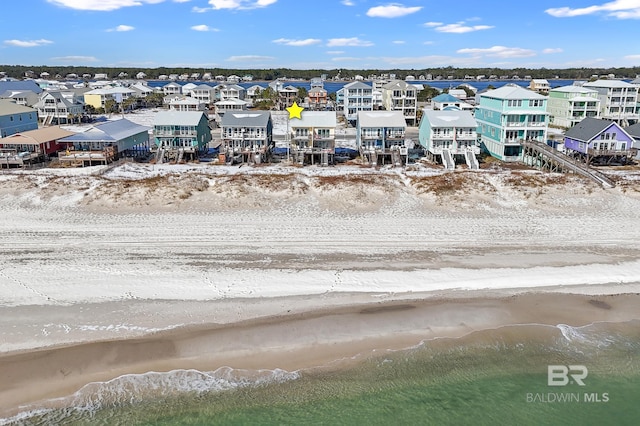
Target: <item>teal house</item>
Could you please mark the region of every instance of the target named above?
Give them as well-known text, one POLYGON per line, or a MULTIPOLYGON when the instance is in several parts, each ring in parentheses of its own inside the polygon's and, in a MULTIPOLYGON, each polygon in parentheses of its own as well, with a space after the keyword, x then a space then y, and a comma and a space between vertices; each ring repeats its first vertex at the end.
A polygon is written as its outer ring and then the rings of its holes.
POLYGON ((158 113, 155 118, 153 126, 153 136, 154 146, 151 148, 156 150, 156 160, 160 162, 164 160, 171 160, 180 161, 186 159, 195 160, 201 152, 207 149, 208 145, 212 139, 212 135, 207 116, 203 111, 183 111, 169 110, 158 113))
POLYGON ((477 132, 483 149, 494 157, 504 161, 521 161, 523 152, 522 143, 526 141, 533 141, 546 143, 548 130, 549 116, 547 112, 547 96, 542 95, 514 84, 508 84, 498 89, 492 90, 479 94, 475 115, 478 126, 477 132))

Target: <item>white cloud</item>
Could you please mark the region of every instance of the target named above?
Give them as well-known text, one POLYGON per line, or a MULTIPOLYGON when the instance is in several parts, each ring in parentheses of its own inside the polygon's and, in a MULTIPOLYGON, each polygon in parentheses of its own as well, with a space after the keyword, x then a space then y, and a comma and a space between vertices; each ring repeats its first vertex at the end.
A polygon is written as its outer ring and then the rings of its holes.
POLYGON ((110 29, 106 30, 109 32, 124 32, 131 31, 135 29, 135 27, 127 25, 118 25, 117 27, 110 29))
POLYGON ((345 46, 360 47, 364 47, 373 46, 373 42, 361 40, 355 36, 351 38, 339 38, 329 39, 327 46, 330 47, 338 47, 345 46))
POLYGON ((396 40, 391 42, 394 44, 398 44, 399 45, 404 44, 407 42, 403 40, 396 40))
POLYGON ((547 49, 543 49, 542 53, 547 54, 563 53, 563 49, 559 48, 545 48, 547 49))
POLYGON ((84 62, 96 62, 99 60, 98 59, 92 56, 64 56, 62 57, 55 57, 51 58, 52 61, 59 62, 77 63, 84 62))
POLYGON ((493 26, 483 25, 479 25, 469 26, 462 22, 451 24, 445 24, 438 26, 434 27, 435 31, 447 33, 465 33, 484 30, 495 28, 493 26))
POLYGON ((423 8, 421 6, 411 7, 407 7, 401 4, 394 3, 384 6, 378 6, 370 8, 366 13, 367 16, 372 17, 391 18, 395 18, 404 16, 415 13, 421 10, 423 8))
POLYGON ((270 56, 250 55, 240 55, 238 56, 232 56, 226 59, 226 61, 235 62, 252 62, 267 61, 271 61, 276 58, 270 56))
POLYGON ((607 16, 622 19, 640 19, 640 0, 615 0, 613 1, 604 3, 600 5, 593 5, 580 8, 562 7, 545 9, 545 12, 552 16, 561 18, 566 17, 572 17, 603 13, 607 16))
POLYGON ((17 47, 35 47, 47 45, 54 42, 49 40, 44 39, 34 40, 19 40, 13 39, 11 40, 5 40, 4 43, 5 45, 17 47))
POLYGON ((535 56, 536 54, 533 50, 514 47, 496 46, 489 48, 466 48, 457 50, 457 53, 464 54, 469 54, 477 56, 482 56, 504 58, 518 58, 535 56))
POLYGON ((630 55, 624 56, 624 59, 631 60, 635 60, 633 61, 640 60, 640 54, 636 54, 638 55, 630 55))
POLYGON ((355 3, 353 1, 349 0, 343 0, 341 3, 346 6, 355 6, 355 3))
POLYGON ((186 3, 192 1, 190 0, 172 0, 176 3, 186 3))
POLYGON ((139 6, 146 4, 158 4, 166 0, 45 0, 48 2, 57 6, 80 10, 107 11, 113 11, 124 7, 139 6))
POLYGON ((273 40, 273 43, 279 44, 283 44, 289 46, 307 46, 321 43, 323 41, 319 39, 307 38, 309 39, 295 40, 291 39, 279 38, 281 39, 273 40))
POLYGON ((327 51, 326 53, 330 55, 340 55, 346 53, 343 51, 335 50, 337 51, 327 51))
POLYGON ((438 27, 444 25, 444 23, 440 22, 427 22, 424 24, 422 24, 426 27, 438 27))
POLYGON ((209 25, 202 24, 200 25, 195 25, 191 27, 190 28, 195 31, 204 32, 217 32, 221 30, 214 28, 207 26, 209 25))
POLYGON ((277 2, 277 0, 209 0, 208 4, 209 3, 214 10, 227 9, 252 9, 266 7, 273 4, 277 2))

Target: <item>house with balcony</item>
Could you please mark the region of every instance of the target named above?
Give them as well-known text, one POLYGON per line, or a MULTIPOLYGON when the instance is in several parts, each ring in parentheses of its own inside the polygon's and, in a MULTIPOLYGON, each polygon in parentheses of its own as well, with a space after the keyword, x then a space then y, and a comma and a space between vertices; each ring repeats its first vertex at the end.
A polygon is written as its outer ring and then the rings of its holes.
POLYGON ((179 95, 183 93, 182 90, 182 85, 173 81, 171 82, 166 84, 162 86, 162 91, 165 96, 170 95, 179 95))
POLYGON ((550 89, 550 85, 547 79, 531 79, 528 88, 533 91, 539 93, 543 95, 547 95, 549 93, 550 89))
POLYGON ((29 107, 17 104, 10 100, 4 99, 0 99, 0 136, 2 138, 21 132, 30 130, 34 130, 38 128, 38 113, 36 109, 29 107))
POLYGON ((305 111, 299 119, 289 121, 291 148, 292 154, 300 164, 319 164, 325 166, 334 163, 335 149, 335 142, 337 119, 337 115, 335 111, 305 111))
POLYGON ((565 130, 574 126, 586 118, 600 118, 600 99, 597 91, 586 87, 575 85, 569 85, 551 89, 548 94, 547 111, 550 116, 550 125, 565 130))
POLYGON ((238 84, 220 84, 215 87, 215 97, 216 101, 222 101, 230 99, 235 99, 244 100, 246 96, 246 89, 238 84))
POLYGON ((214 119, 216 123, 220 123, 224 115, 228 112, 237 112, 244 111, 248 109, 248 103, 243 100, 231 98, 231 99, 222 100, 214 103, 214 119))
POLYGON ((432 161, 439 160, 446 169, 454 169, 457 163, 466 163, 470 169, 478 169, 479 165, 476 156, 480 154, 480 149, 477 139, 477 122, 470 111, 454 110, 424 110, 419 127, 419 138, 420 144, 426 151, 428 156, 432 161))
POLYGON ((637 108, 638 98, 640 87, 636 85, 620 80, 607 80, 602 79, 585 83, 584 82, 583 87, 596 90, 600 101, 600 112, 599 116, 601 119, 615 121, 623 127, 637 123, 640 118, 637 108))
POLYGON ((161 163, 165 161, 171 161, 180 162, 184 160, 195 160, 208 146, 212 139, 211 129, 206 114, 201 111, 180 111, 170 110, 160 112, 155 116, 152 133, 153 141, 152 149, 155 153, 156 162, 161 163))
POLYGON ((17 133, 0 139, 0 168, 25 167, 23 166, 45 161, 59 152, 67 149, 67 144, 59 142, 59 139, 73 135, 73 132, 63 129, 58 126, 51 126, 17 133))
POLYGON ((89 105, 96 109, 105 108, 106 103, 109 101, 113 101, 119 104, 130 97, 135 96, 136 92, 128 88, 122 87, 105 87, 107 88, 94 89, 84 93, 84 104, 89 105))
POLYGON ((637 149, 634 148, 634 138, 615 121, 595 118, 586 118, 566 131, 564 137, 564 145, 567 155, 579 158, 587 164, 609 164, 613 163, 624 164, 630 163, 637 154, 637 149))
POLYGON ((72 135, 59 139, 59 143, 68 145, 67 151, 58 153, 58 158, 61 163, 80 166, 85 166, 101 164, 107 164, 124 156, 134 156, 141 152, 149 153, 149 127, 140 125, 125 119, 118 119, 87 126, 72 135))
POLYGON ((38 111, 39 118, 44 126, 55 124, 67 124, 80 121, 84 113, 84 103, 77 97, 73 91, 66 92, 58 91, 45 91, 40 94, 40 100, 33 105, 38 111))
POLYGON ((363 82, 357 81, 343 85, 342 92, 342 96, 343 112, 344 116, 353 126, 357 123, 359 112, 368 112, 373 111, 373 87, 363 82))
POLYGON ((193 88, 191 92, 191 97, 198 100, 202 103, 207 106, 207 108, 213 105, 215 101, 215 91, 214 87, 206 84, 200 84, 193 88))
POLYGON ((514 84, 506 84, 505 86, 478 94, 478 102, 474 116, 479 125, 477 130, 482 148, 495 158, 509 162, 522 161, 524 141, 532 141, 546 143, 548 130, 549 116, 547 109, 547 97, 514 84))
POLYGON ((222 120, 220 124, 221 130, 222 144, 219 151, 223 154, 223 160, 228 163, 260 163, 268 161, 274 146, 273 137, 273 126, 270 111, 245 111, 241 112, 229 111, 222 116, 222 120))
POLYGON ((205 104, 199 100, 191 97, 185 96, 180 96, 176 98, 169 97, 168 104, 169 110, 180 111, 186 112, 184 111, 208 112, 205 104))
MULTIPOLYGON (((640 123, 636 123, 636 124, 626 127, 624 129, 634 140, 633 144, 633 148, 637 150, 636 151, 640 152, 640 123)), ((637 158, 638 154, 636 154, 637 158)))
POLYGON ((356 141, 357 147, 363 160, 373 166, 384 165, 389 164, 399 166, 406 163, 408 156, 408 149, 405 144, 406 129, 407 125, 402 111, 360 111, 357 113, 356 126, 356 141))
POLYGON ((248 102, 248 106, 253 106, 257 101, 261 99, 261 95, 263 90, 266 88, 262 86, 257 84, 255 84, 245 89, 247 90, 246 91, 245 101, 248 102))
POLYGON ((416 126, 417 108, 417 88, 411 84, 401 80, 394 80, 382 86, 381 90, 382 96, 383 108, 389 111, 400 111, 404 116, 408 126, 416 126))
POLYGON ((0 93, 0 99, 6 99, 10 100, 14 102, 18 105, 33 107, 35 103, 39 100, 39 95, 34 92, 30 90, 23 90, 19 91, 13 90, 9 90, 2 93, 0 93))
POLYGON ((308 98, 307 102, 309 110, 314 111, 322 111, 327 109, 328 103, 328 94, 327 90, 322 87, 311 87, 308 93, 308 98))
POLYGON ((279 80, 269 82, 269 87, 273 89, 278 95, 275 107, 279 110, 283 110, 291 106, 296 100, 298 96, 298 89, 290 85, 285 86, 283 82, 279 80))

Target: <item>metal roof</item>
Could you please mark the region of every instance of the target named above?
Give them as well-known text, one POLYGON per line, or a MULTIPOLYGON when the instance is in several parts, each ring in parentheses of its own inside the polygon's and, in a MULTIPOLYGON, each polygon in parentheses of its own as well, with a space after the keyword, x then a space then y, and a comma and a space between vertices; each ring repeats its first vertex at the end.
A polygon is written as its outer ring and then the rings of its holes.
POLYGON ((126 119, 120 119, 98 124, 89 127, 82 131, 70 136, 59 140, 62 142, 90 142, 94 141, 105 142, 116 142, 137 134, 142 133, 148 134, 149 128, 132 122, 126 119))
POLYGON ((60 139, 75 134, 73 132, 63 129, 58 126, 51 126, 18 133, 0 139, 0 144, 13 144, 36 145, 60 139))
POLYGON ((155 115, 153 125, 173 125, 196 126, 199 124, 205 112, 200 111, 182 111, 171 110, 167 111, 162 111, 155 115))
POLYGON ((485 92, 480 95, 482 97, 487 97, 501 99, 547 99, 547 96, 545 96, 533 91, 514 84, 507 84, 499 88, 485 92))
POLYGON ((301 119, 292 119, 288 121, 291 128, 301 127, 306 128, 316 127, 333 128, 337 126, 337 117, 335 111, 303 111, 301 114, 301 119))
POLYGON ((0 99, 0 116, 15 114, 26 113, 37 113, 37 110, 32 108, 17 104, 9 99, 0 99))
POLYGON ((357 115, 358 127, 368 127, 372 128, 385 127, 391 127, 406 128, 406 122, 403 113, 400 111, 359 111, 357 115))
POLYGON ((222 117, 221 122, 221 126, 226 127, 236 127, 240 126, 255 127, 266 127, 271 119, 271 115, 269 111, 249 111, 237 112, 227 111, 222 117))
POLYGON ((424 110, 424 115, 432 127, 477 127, 477 123, 470 111, 458 110, 444 110, 440 111, 434 110, 424 110))

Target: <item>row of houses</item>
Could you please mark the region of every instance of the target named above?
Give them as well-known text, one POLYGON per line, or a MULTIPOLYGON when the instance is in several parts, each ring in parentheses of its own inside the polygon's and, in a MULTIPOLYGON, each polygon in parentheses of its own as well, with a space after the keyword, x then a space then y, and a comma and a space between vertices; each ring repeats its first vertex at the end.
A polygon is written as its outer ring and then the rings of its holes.
MULTIPOLYGON (((570 116, 569 129, 575 128, 587 118, 616 124, 620 131, 606 132, 597 144, 557 143, 556 147, 573 155, 580 154, 592 159, 604 155, 628 158, 634 154, 634 127, 629 124, 638 121, 638 85, 614 80, 598 80, 590 83, 553 89, 546 95, 515 85, 506 85, 501 88, 478 93, 473 106, 448 93, 434 98, 431 109, 424 109, 419 127, 419 142, 432 159, 441 161, 446 167, 455 167, 456 162, 464 161, 471 167, 478 164, 475 158, 481 148, 503 161, 522 161, 524 142, 548 143, 552 119, 558 128, 564 114, 551 115, 549 104, 570 116)), ((402 81, 384 83, 388 95, 385 101, 390 108, 376 112, 371 101, 372 86, 359 82, 344 85, 342 96, 343 115, 356 126, 356 143, 362 157, 372 164, 400 164, 407 161, 409 148, 404 137, 407 125, 414 121, 415 87, 402 81)), ((160 114, 148 149, 156 151, 158 161, 194 158, 213 140, 205 111, 200 108, 201 102, 189 95, 188 99, 177 93, 166 95, 174 102, 169 111, 192 112, 193 119, 172 113, 160 114)), ((266 112, 248 109, 234 97, 228 97, 229 109, 217 116, 221 126, 220 148, 227 161, 266 161, 273 147, 266 112)), ((306 111, 303 120, 291 120, 289 148, 302 162, 328 164, 334 156, 336 111, 306 111)), ((27 116, 21 113, 13 114, 1 136, 27 130, 34 115, 32 109, 27 116)), ((121 88, 115 88, 111 96, 126 95, 121 88)), ((46 91, 44 104, 55 92, 46 91)), ((101 92, 88 94, 102 97, 106 88, 101 92)), ((296 99, 283 97, 284 104, 296 99)))

